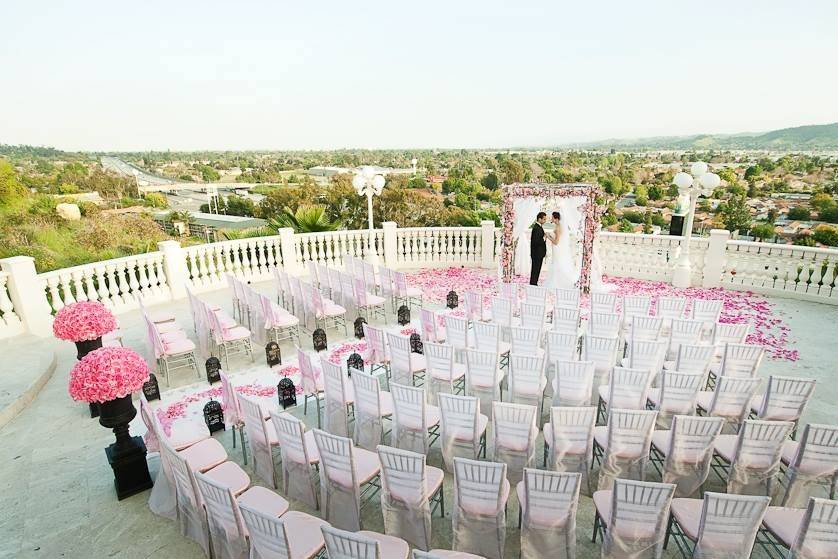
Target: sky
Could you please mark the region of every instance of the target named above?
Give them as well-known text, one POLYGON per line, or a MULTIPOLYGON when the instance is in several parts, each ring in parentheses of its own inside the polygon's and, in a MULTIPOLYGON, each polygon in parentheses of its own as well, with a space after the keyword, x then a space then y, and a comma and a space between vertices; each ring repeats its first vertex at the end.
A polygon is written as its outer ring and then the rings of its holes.
POLYGON ((838 0, 736 0, 691 2, 638 0, 540 1, 283 1, 145 0, 141 2, 69 0, 11 0, 3 2, 0 32, 0 143, 45 145, 67 150, 129 151, 134 150, 400 148, 458 148, 545 146, 605 139, 705 133, 734 133, 838 122, 838 0))

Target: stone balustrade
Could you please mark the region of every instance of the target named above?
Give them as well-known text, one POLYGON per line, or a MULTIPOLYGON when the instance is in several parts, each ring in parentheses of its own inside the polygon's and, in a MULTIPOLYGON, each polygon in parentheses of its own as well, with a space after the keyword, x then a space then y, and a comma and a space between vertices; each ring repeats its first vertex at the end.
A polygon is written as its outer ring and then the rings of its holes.
MULTIPOLYGON (((277 235, 182 247, 178 241, 158 242, 158 251, 37 274, 31 257, 19 256, 0 260, 0 339, 28 332, 38 335, 50 335, 52 314, 74 301, 100 300, 117 314, 136 308, 141 302, 151 304, 186 297, 186 288, 198 292, 224 288, 228 272, 248 282, 269 281, 276 266, 296 274, 304 273, 307 261, 342 267, 345 254, 366 259, 370 240, 381 262, 391 267, 407 269, 434 266, 473 266, 496 270, 501 251, 501 229, 486 221, 479 227, 399 228, 396 223, 386 222, 370 236, 369 230, 339 231, 297 234, 290 229, 281 229, 277 235)), ((736 289, 838 304, 838 292, 835 288, 838 260, 838 250, 731 241, 727 231, 714 230, 709 237, 693 237, 690 244, 692 285, 736 289)), ((601 232, 595 243, 596 259, 605 275, 665 281, 670 281, 674 265, 683 247, 684 237, 601 232)))

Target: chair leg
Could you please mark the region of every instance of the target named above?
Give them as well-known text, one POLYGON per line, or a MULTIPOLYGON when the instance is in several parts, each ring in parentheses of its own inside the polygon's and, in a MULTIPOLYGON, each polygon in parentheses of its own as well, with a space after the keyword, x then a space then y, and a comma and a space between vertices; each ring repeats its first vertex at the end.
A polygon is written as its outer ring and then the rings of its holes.
POLYGON ((591 538, 592 543, 596 543, 598 530, 600 521, 600 516, 598 511, 595 511, 595 515, 593 527, 592 540, 591 538))

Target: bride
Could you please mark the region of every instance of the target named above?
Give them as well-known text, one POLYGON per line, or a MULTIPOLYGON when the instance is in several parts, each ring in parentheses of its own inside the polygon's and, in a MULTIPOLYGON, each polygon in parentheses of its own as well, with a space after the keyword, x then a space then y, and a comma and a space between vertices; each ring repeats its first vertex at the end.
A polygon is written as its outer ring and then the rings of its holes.
POLYGON ((577 279, 570 246, 570 237, 567 226, 563 223, 559 212, 553 211, 551 220, 555 227, 552 233, 546 233, 545 236, 549 239, 552 246, 550 264, 548 271, 548 276, 545 286, 549 288, 574 288, 577 279))

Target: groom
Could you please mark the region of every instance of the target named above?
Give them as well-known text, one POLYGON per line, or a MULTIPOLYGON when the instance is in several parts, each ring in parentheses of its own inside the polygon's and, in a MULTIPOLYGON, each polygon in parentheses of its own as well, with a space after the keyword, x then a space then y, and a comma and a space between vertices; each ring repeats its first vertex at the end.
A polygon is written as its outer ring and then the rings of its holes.
POLYGON ((546 256, 546 250, 545 233, 542 226, 546 219, 547 214, 542 211, 537 214, 536 221, 532 228, 530 248, 531 258, 531 270, 530 285, 537 285, 538 283, 543 261, 546 256))

